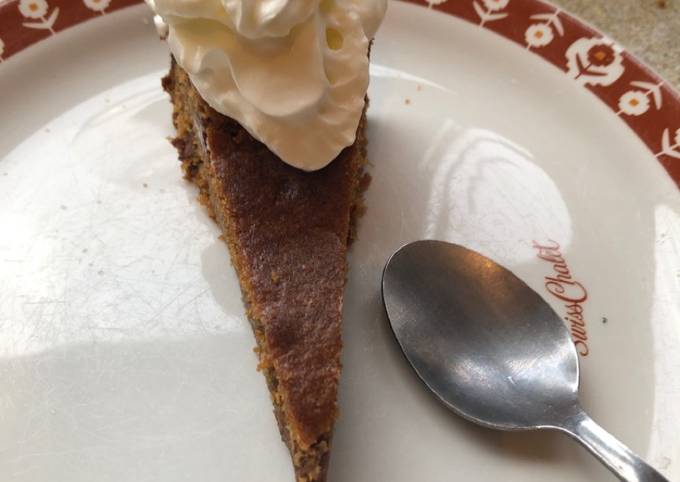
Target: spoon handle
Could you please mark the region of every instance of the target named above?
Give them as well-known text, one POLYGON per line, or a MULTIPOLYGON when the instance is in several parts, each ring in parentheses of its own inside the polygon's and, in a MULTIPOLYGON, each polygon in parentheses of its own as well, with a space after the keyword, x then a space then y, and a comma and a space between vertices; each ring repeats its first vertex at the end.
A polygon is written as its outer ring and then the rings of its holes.
POLYGON ((584 411, 580 410, 577 414, 564 422, 560 428, 577 440, 621 480, 627 482, 670 482, 666 478, 590 418, 584 411))

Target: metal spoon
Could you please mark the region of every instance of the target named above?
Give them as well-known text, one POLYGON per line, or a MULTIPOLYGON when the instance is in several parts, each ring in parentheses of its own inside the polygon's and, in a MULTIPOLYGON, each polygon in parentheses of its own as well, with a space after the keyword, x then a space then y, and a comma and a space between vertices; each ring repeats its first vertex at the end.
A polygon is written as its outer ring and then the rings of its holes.
POLYGON ((486 257, 458 245, 435 241, 419 241, 399 249, 386 264, 382 281, 383 300, 394 334, 406 357, 420 378, 445 406, 468 420, 489 428, 512 431, 538 429, 551 429, 566 433, 578 441, 622 480, 630 482, 669 481, 593 421, 580 406, 578 399, 579 370, 577 353, 564 322, 539 295, 513 274, 486 257))

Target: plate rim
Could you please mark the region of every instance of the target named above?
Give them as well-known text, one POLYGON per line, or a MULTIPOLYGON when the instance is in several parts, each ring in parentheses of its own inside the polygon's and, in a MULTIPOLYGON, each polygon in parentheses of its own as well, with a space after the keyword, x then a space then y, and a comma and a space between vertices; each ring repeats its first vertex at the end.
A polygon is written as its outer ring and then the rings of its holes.
POLYGON ((656 158, 674 183, 680 190, 680 122, 680 92, 651 67, 600 31, 578 17, 545 0, 402 0, 407 2, 445 13, 479 26, 521 46, 561 70, 567 77, 588 90, 631 130, 645 145, 652 156, 656 158), (530 34, 540 31, 541 38, 529 40, 530 34), (592 58, 601 65, 588 65, 588 58, 592 58))
MULTIPOLYGON (((443 17, 439 14, 432 13, 432 15, 428 12, 421 6, 415 6, 400 4, 402 5, 397 4, 396 7, 404 7, 403 10, 408 10, 412 9, 412 13, 418 13, 424 15, 426 15, 433 20, 437 20, 445 26, 450 24, 447 22, 455 23, 455 20, 450 20, 445 17, 443 17)), ((141 25, 140 16, 145 16, 144 11, 140 9, 134 9, 126 11, 121 12, 120 15, 122 16, 133 15, 129 19, 133 20, 138 19, 134 22, 141 26, 142 30, 151 26, 141 25)), ((598 108, 598 115, 602 115, 604 121, 605 120, 609 119, 609 113, 605 113, 602 109, 598 108)), ((621 136, 625 135, 629 138, 629 142, 636 142, 636 150, 643 146, 637 146, 637 141, 633 141, 632 137, 627 134, 623 134, 623 130, 620 133, 621 136)), ((469 26, 458 24, 459 26, 472 31, 477 32, 476 28, 469 26)), ((655 176, 659 175, 663 177, 665 174, 658 174, 659 170, 655 168, 651 170, 655 176)), ((650 162, 650 160, 645 161, 640 161, 640 165, 643 169, 648 167, 644 162, 650 162)), ((555 74, 556 80, 563 82, 559 76, 561 74, 557 74, 553 71, 551 71, 551 74, 555 74)), ((119 24, 118 20, 121 17, 115 17, 117 18, 110 19, 112 23, 119 24)), ((447 30, 446 27, 442 32, 444 39, 446 38, 447 30)), ((27 52, 25 56, 27 61, 31 58, 27 57, 34 52, 27 52)), ((87 29, 100 24, 91 24, 88 26, 82 28, 87 29)), ((484 38, 486 38, 490 41, 496 38, 488 36, 484 38)), ((42 46, 49 48, 50 44, 49 42, 42 46)), ((20 57, 19 62, 23 61, 24 57, 20 57)), ((492 68, 492 72, 495 68, 492 66, 487 68, 492 68)), ((521 55, 518 50, 516 55, 521 55)), ((514 47, 508 47, 508 49, 514 49, 514 47)), ((483 33, 480 35, 484 36, 487 35, 483 33)), ((79 32, 82 30, 77 30, 74 32, 79 32)), ((642 154, 642 156, 647 156, 647 154, 642 154)), ((591 102, 588 98, 587 101, 589 103, 591 102)), ((38 47, 38 51, 42 48, 38 47)), ((536 66, 540 66, 539 62, 536 66)), ((0 71, 3 69, 0 67, 0 71)), ((617 131, 619 128, 617 125, 617 131)), ((156 41, 152 43, 157 43, 156 41)), ((502 43, 501 41, 497 43, 502 43)), ((52 3, 50 0, 50 4, 52 3)), ((106 22, 106 20, 103 21, 106 22)), ((583 101, 586 102, 586 100, 583 101)))
MULTIPOLYGON (((564 72, 566 76, 592 93, 642 141, 664 169, 679 190, 680 188, 680 109, 680 91, 660 76, 655 70, 588 23, 545 0, 400 0, 449 15, 477 25, 523 47, 564 72)), ((36 43, 46 40, 71 27, 117 10, 141 4, 144 0, 0 0, 0 64, 36 43)))

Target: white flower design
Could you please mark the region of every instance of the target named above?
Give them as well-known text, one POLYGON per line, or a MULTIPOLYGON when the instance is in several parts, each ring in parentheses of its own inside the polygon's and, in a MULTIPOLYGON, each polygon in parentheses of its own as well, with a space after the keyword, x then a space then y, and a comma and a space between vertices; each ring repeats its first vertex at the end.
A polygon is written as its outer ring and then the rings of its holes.
POLYGON ((507 17, 508 13, 497 11, 504 9, 508 5, 510 0, 482 0, 484 7, 476 0, 473 1, 473 6, 480 19, 480 26, 484 26, 488 22, 499 20, 507 17))
POLYGON ((620 111, 619 113, 623 113, 632 116, 638 116, 647 112, 650 106, 650 102, 646 93, 638 90, 633 90, 625 93, 621 96, 618 104, 620 111))
POLYGON ((504 9, 509 4, 509 0, 482 0, 488 11, 496 11, 504 9))
POLYGON ((555 38, 551 27, 546 24, 533 24, 528 27, 525 34, 525 38, 526 42, 529 47, 542 47, 547 45, 555 38))
POLYGON ((432 8, 433 6, 442 4, 446 2, 448 0, 425 0, 428 5, 428 8, 432 8))
POLYGON ((40 30, 49 30, 51 34, 55 33, 54 28, 53 28, 59 14, 59 8, 54 8, 51 14, 46 19, 49 9, 48 4, 46 0, 20 0, 18 6, 20 12, 25 18, 41 20, 36 22, 29 22, 23 23, 24 27, 40 30))
POLYGON ((666 128, 663 133, 662 138, 662 150, 656 154, 656 157, 660 157, 661 155, 665 155, 675 159, 680 159, 680 127, 675 132, 674 138, 671 142, 670 129, 666 128))
POLYGON ((110 4, 110 0, 83 0, 86 7, 94 11, 104 13, 106 9, 110 4))
POLYGON ((624 73, 623 58, 621 54, 621 48, 608 39, 604 38, 581 38, 573 43, 566 52, 567 64, 567 74, 581 85, 596 85, 609 86, 616 82, 624 73))
POLYGON ((525 32, 525 41, 528 49, 543 47, 551 43, 554 39, 556 34, 560 36, 564 36, 564 27, 560 18, 560 10, 558 9, 551 13, 541 13, 532 15, 530 19, 541 22, 530 25, 525 32))
POLYGON ((624 114, 634 116, 638 116, 648 112, 653 102, 654 107, 659 111, 663 105, 663 98, 661 89, 663 82, 658 83, 658 84, 646 81, 631 81, 630 85, 637 88, 624 93, 620 98, 618 104, 619 110, 616 115, 624 114))
POLYGON ((20 12, 24 17, 32 19, 38 19, 42 18, 47 14, 48 10, 48 3, 44 0, 20 0, 18 7, 20 12))

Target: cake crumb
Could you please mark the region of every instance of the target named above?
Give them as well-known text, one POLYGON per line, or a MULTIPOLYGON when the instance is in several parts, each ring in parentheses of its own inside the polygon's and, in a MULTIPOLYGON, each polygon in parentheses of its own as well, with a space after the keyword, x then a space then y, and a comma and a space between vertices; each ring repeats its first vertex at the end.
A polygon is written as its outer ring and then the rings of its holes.
POLYGON ((608 319, 605 317, 602 318, 602 323, 605 324, 608 322, 608 319))
POLYGON ((657 6, 662 9, 665 9, 667 6, 668 5, 667 0, 657 0, 657 6))
POLYGON ((104 273, 104 271, 102 270, 100 270, 96 273, 99 275, 103 275, 104 273))
POLYGON ((423 88, 422 85, 418 84, 417 85, 417 91, 422 91, 423 88))
POLYGON ((68 209, 67 206, 62 204, 61 206, 60 204, 60 208, 63 210, 67 210, 68 209))
POLYGON ((148 184, 147 183, 143 183, 143 187, 146 188, 148 188, 148 184))
POLYGON ((408 98, 405 99, 405 104, 408 105, 412 104, 411 103, 411 100, 408 98))

